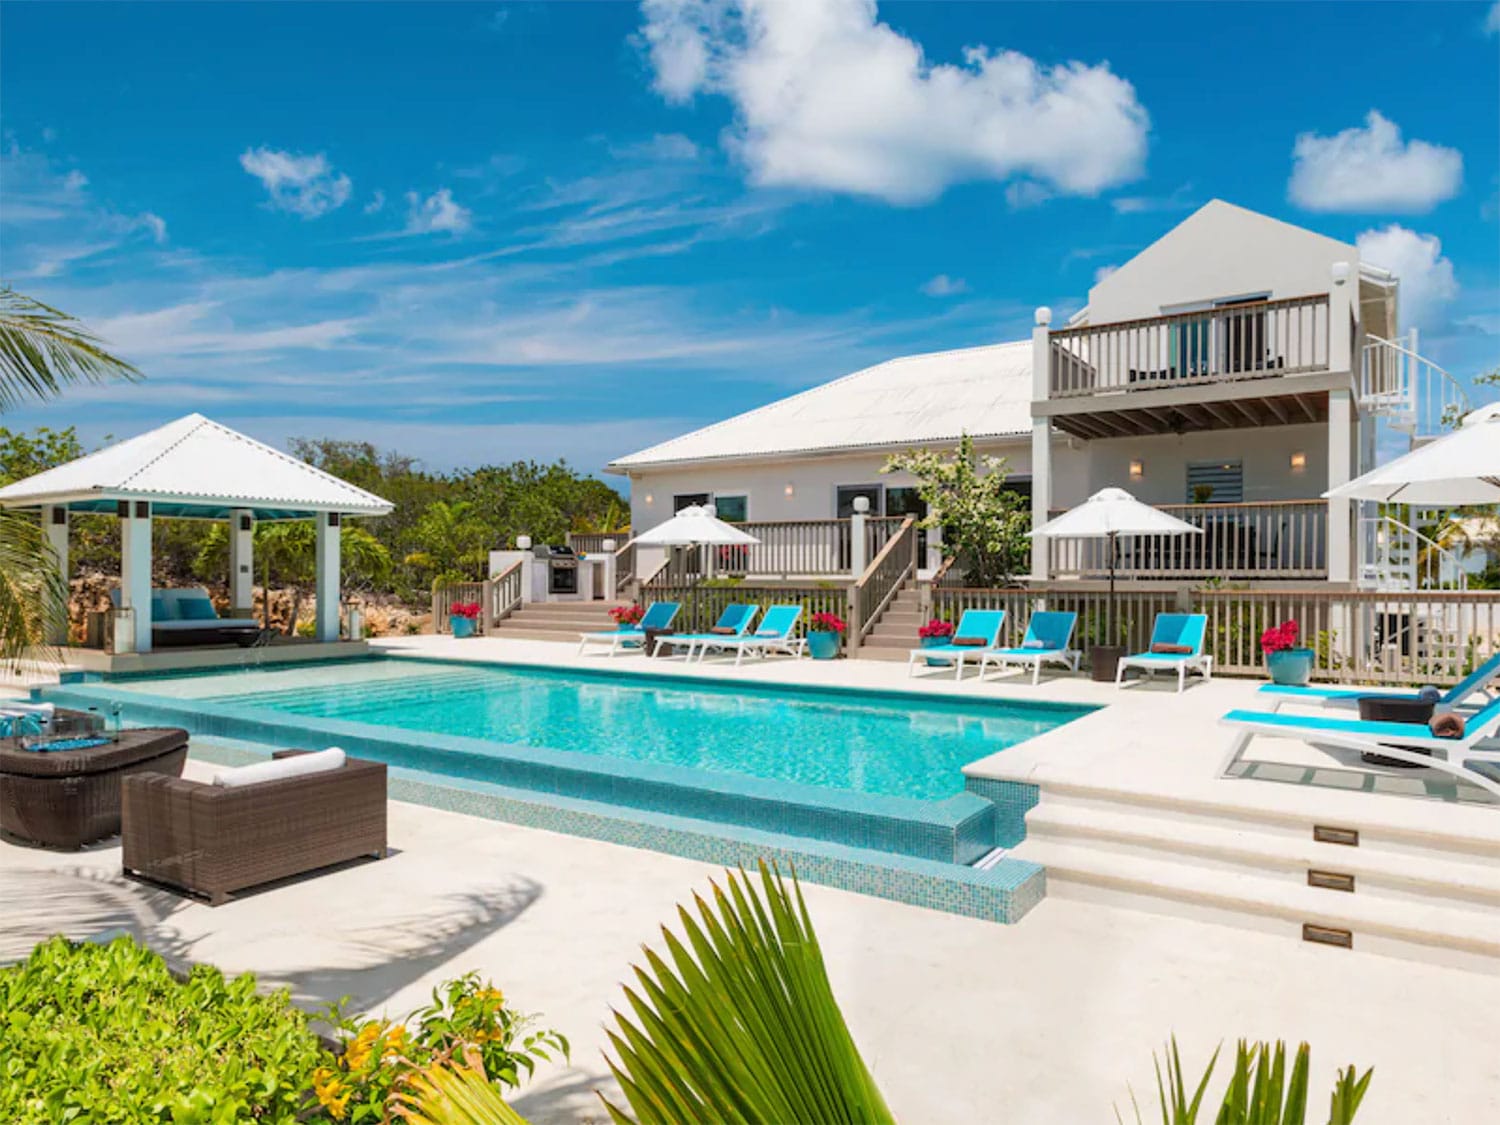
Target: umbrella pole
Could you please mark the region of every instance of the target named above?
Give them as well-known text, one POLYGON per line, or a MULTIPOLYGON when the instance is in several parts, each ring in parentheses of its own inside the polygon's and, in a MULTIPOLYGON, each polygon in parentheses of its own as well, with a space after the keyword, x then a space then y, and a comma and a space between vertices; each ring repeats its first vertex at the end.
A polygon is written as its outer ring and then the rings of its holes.
POLYGON ((1116 532, 1109 532, 1109 554, 1110 558, 1109 581, 1109 590, 1107 624, 1108 634, 1105 644, 1110 645, 1118 645, 1118 635, 1114 632, 1115 616, 1115 571, 1117 547, 1117 536, 1116 532))

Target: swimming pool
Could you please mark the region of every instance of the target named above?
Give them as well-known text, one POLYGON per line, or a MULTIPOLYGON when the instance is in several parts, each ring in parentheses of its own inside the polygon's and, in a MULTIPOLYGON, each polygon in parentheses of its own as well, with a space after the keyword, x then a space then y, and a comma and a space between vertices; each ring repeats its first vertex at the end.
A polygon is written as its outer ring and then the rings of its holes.
POLYGON ((648 678, 584 677, 554 670, 380 661, 342 667, 153 680, 151 691, 170 694, 178 682, 204 703, 267 709, 288 714, 477 739, 499 748, 518 745, 880 795, 935 800, 963 791, 962 766, 1077 718, 1086 708, 909 698, 830 691, 797 691, 648 678))
POLYGON ((194 737, 194 756, 230 764, 261 759, 274 748, 342 746, 348 753, 388 764, 392 798, 726 864, 777 858, 813 881, 992 920, 1015 921, 1045 894, 1042 868, 995 852, 1022 839, 1025 813, 1037 800, 1033 784, 964 777, 963 766, 1096 711, 1091 706, 1007 701, 991 697, 731 682, 701 676, 377 657, 364 660, 162 675, 90 676, 41 693, 60 706, 108 711, 119 705, 129 725, 185 727, 194 737))

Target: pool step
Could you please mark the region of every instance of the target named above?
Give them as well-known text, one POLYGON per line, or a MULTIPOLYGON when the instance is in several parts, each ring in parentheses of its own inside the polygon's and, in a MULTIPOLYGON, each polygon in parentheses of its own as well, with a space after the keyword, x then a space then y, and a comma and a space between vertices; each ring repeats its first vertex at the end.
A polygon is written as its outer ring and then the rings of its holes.
POLYGON ((1312 819, 1209 804, 1154 802, 1142 795, 1072 786, 1057 788, 1042 784, 1040 803, 1027 814, 1027 838, 1009 854, 1042 864, 1048 871, 1048 893, 1195 917, 1312 940, 1329 935, 1341 942, 1346 934, 1356 948, 1444 961, 1493 972, 1500 967, 1500 845, 1461 837, 1391 832, 1377 825, 1342 826, 1358 831, 1358 847, 1315 840, 1312 819))

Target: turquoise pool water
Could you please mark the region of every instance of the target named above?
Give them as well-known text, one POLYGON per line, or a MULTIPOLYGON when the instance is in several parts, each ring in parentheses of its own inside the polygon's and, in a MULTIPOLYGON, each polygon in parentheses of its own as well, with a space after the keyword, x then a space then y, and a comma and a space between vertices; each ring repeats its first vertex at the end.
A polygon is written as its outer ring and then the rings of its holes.
POLYGON ((644 677, 591 676, 541 669, 450 665, 386 660, 359 664, 267 672, 153 679, 138 683, 142 691, 286 713, 479 739, 503 747, 516 745, 685 767, 862 793, 940 800, 963 792, 963 765, 1055 728, 1089 711, 1084 707, 1019 704, 840 691, 783 690, 644 677))

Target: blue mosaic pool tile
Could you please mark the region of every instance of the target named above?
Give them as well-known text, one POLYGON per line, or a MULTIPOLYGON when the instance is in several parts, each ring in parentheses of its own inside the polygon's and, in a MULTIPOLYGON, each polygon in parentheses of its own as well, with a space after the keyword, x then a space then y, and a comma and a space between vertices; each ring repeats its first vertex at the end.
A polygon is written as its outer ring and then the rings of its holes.
MULTIPOLYGON (((1004 923, 1016 923, 1045 896, 1045 871, 1035 863, 1007 858, 985 870, 803 839, 674 816, 513 790, 488 782, 441 784, 403 769, 393 769, 389 783, 392 798, 469 815, 667 853, 705 862, 750 868, 762 857, 795 871, 801 880, 964 916, 1004 923)), ((262 759, 266 751, 242 742, 229 745, 206 743, 194 746, 194 757, 235 766, 262 759)))
POLYGON ((1007 848, 1017 846, 1025 837, 1025 815, 1039 802, 1039 786, 1027 783, 969 776, 965 783, 966 791, 991 802, 996 810, 996 817, 994 841, 997 846, 1007 848))

